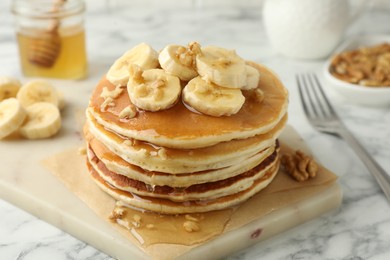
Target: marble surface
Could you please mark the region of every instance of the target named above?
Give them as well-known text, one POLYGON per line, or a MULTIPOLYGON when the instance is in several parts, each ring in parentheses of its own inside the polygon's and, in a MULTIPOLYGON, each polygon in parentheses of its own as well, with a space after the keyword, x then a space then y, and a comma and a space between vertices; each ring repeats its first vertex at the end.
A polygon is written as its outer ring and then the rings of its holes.
MULTIPOLYGON (((236 49, 238 53, 246 59, 262 63, 273 69, 280 77, 290 91, 289 122, 304 138, 319 160, 338 175, 344 196, 341 208, 231 256, 227 259, 390 259, 390 205, 373 178, 351 149, 341 140, 335 137, 318 133, 310 127, 303 113, 298 95, 295 80, 296 73, 311 71, 318 73, 323 84, 328 84, 321 75, 324 60, 300 61, 287 59, 277 54, 270 45, 263 28, 260 5, 254 1, 242 1, 243 5, 214 5, 208 6, 201 1, 190 1, 186 4, 148 7, 141 4, 135 5, 118 1, 88 1, 88 9, 86 17, 87 43, 89 62, 89 77, 81 81, 53 81, 65 94, 68 106, 62 113, 64 124, 59 135, 52 139, 40 141, 0 141, 0 153, 1 171, 10 171, 14 173, 44 171, 38 162, 51 154, 82 143, 75 112, 83 110, 87 104, 89 95, 94 86, 113 60, 130 47, 140 42, 146 42, 158 49, 169 43, 186 43, 195 39, 204 45, 212 44, 236 49)), ((0 259, 112 259, 83 242, 44 222, 5 201, 0 200, 0 259)), ((376 108, 359 106, 342 99, 337 94, 327 90, 328 94, 344 122, 384 169, 390 174, 390 106, 376 108)), ((18 77, 25 81, 20 71, 12 17, 9 11, 10 1, 0 1, 0 74, 18 77)), ((390 6, 382 8, 370 8, 347 30, 345 38, 360 34, 390 34, 390 6)))

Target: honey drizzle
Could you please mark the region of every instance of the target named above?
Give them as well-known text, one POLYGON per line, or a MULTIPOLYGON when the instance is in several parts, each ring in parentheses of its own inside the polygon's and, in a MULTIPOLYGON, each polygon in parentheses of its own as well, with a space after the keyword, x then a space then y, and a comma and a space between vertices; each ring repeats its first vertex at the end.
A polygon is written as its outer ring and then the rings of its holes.
POLYGON ((119 113, 127 106, 132 104, 128 96, 125 92, 116 99, 115 106, 110 108, 109 111, 101 111, 100 106, 104 99, 99 97, 103 87, 107 87, 109 90, 115 88, 104 76, 95 89, 91 98, 89 107, 102 117, 104 121, 110 122, 124 129, 128 129, 134 131, 153 131, 153 135, 158 135, 174 139, 179 139, 209 136, 210 131, 216 135, 224 134, 241 130, 249 130, 270 125, 274 122, 277 117, 281 117, 284 113, 287 106, 288 95, 286 90, 281 83, 270 71, 263 67, 256 65, 262 74, 259 85, 265 94, 265 98, 261 104, 251 99, 247 99, 238 113, 230 116, 214 117, 205 115, 198 112, 191 111, 183 102, 178 102, 172 107, 168 109, 156 112, 150 112, 139 110, 137 116, 123 123, 119 117, 119 113))
POLYGON ((115 208, 120 208, 125 210, 126 214, 120 218, 120 224, 116 221, 119 225, 123 226, 123 223, 128 223, 130 229, 126 226, 130 233, 138 242, 144 248, 154 244, 177 244, 189 246, 199 244, 223 233, 233 214, 239 207, 237 206, 222 210, 206 212, 206 213, 185 214, 171 215, 155 213, 147 211, 140 211, 129 205, 120 202, 115 208), (191 232, 187 231, 184 227, 185 221, 193 221, 199 228, 199 230, 191 232), (139 215, 141 218, 140 223, 138 227, 132 224, 134 215, 139 215))

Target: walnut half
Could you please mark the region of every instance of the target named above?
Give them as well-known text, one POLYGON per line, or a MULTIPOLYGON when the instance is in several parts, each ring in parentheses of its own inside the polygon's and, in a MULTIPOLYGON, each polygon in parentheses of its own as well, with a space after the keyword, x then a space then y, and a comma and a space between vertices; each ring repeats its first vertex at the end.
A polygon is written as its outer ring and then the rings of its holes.
POLYGON ((290 175, 296 180, 300 182, 308 180, 310 178, 314 178, 317 174, 318 170, 318 166, 316 162, 310 157, 304 153, 300 150, 298 150, 292 154, 284 154, 281 159, 282 164, 290 175))

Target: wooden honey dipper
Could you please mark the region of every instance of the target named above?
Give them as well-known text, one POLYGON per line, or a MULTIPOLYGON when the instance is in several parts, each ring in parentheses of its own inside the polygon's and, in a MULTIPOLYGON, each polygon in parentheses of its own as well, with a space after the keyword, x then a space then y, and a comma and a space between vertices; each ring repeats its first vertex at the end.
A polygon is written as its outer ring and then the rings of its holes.
MULTIPOLYGON (((61 48, 61 39, 58 31, 60 24, 60 19, 56 18, 53 23, 48 30, 40 33, 39 37, 34 38, 31 43, 29 47, 28 54, 28 60, 32 63, 38 66, 43 67, 49 68, 53 66, 55 62, 59 55, 61 48)), ((57 13, 63 6, 66 0, 56 0, 53 6, 52 13, 57 13)))

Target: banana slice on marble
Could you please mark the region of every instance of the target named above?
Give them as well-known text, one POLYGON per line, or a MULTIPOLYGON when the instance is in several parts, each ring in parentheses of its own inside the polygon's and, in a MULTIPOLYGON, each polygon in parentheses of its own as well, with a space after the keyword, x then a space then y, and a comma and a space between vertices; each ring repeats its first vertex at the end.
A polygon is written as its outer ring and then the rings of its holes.
POLYGON ((242 93, 241 89, 235 88, 228 88, 222 87, 212 83, 205 80, 200 77, 197 77, 188 82, 188 83, 184 88, 182 92, 183 101, 192 108, 199 112, 209 115, 214 116, 227 116, 235 114, 240 110, 245 101, 245 98, 242 93))
POLYGON ((22 125, 26 118, 27 114, 25 110, 20 103, 16 98, 9 98, 0 102, 0 139, 1 139, 9 135, 18 129, 22 125))
POLYGON ((258 85, 260 79, 260 75, 259 71, 255 68, 249 65, 246 65, 246 84, 240 89, 247 90, 255 89, 259 86, 258 85))
POLYGON ((188 81, 197 76, 198 74, 195 69, 195 65, 196 55, 200 53, 200 46, 197 42, 192 42, 186 47, 179 45, 167 45, 160 53, 158 58, 160 63, 161 68, 167 72, 178 77, 184 81, 188 81))
POLYGON ((196 56, 196 63, 197 71, 205 80, 209 80, 215 84, 228 88, 240 88, 246 85, 246 67, 245 62, 242 58, 238 56, 234 50, 229 50, 222 48, 213 46, 209 46, 201 49, 201 53, 196 56))
POLYGON ((19 130, 20 134, 24 137, 30 139, 39 139, 51 137, 57 133, 61 127, 61 120, 60 113, 58 107, 52 104, 45 102, 39 102, 31 105, 26 108, 27 118, 25 122, 19 130))
POLYGON ((47 102, 57 106, 59 105, 59 99, 57 90, 48 82, 43 80, 32 80, 21 87, 17 94, 17 98, 19 101, 25 108, 35 103, 42 102, 47 102))
POLYGON ((181 86, 179 78, 168 73, 161 69, 152 69, 143 71, 140 67, 133 65, 129 69, 130 77, 127 86, 128 93, 131 101, 136 107, 149 111, 157 111, 167 109, 174 105, 177 101, 181 92, 181 86))
POLYGON ((17 94, 21 86, 21 85, 20 81, 14 78, 5 76, 1 76, 3 77, 0 77, 0 101, 4 100, 4 99, 16 97, 17 94))
POLYGON ((106 77, 112 84, 117 85, 126 86, 129 79, 129 68, 131 64, 137 65, 143 69, 153 69, 159 66, 158 58, 158 54, 149 44, 141 43, 123 54, 121 57, 116 60, 107 73, 106 77))
POLYGON ((57 90, 58 100, 58 107, 61 111, 62 110, 65 108, 66 104, 65 97, 63 92, 59 90, 57 90))

